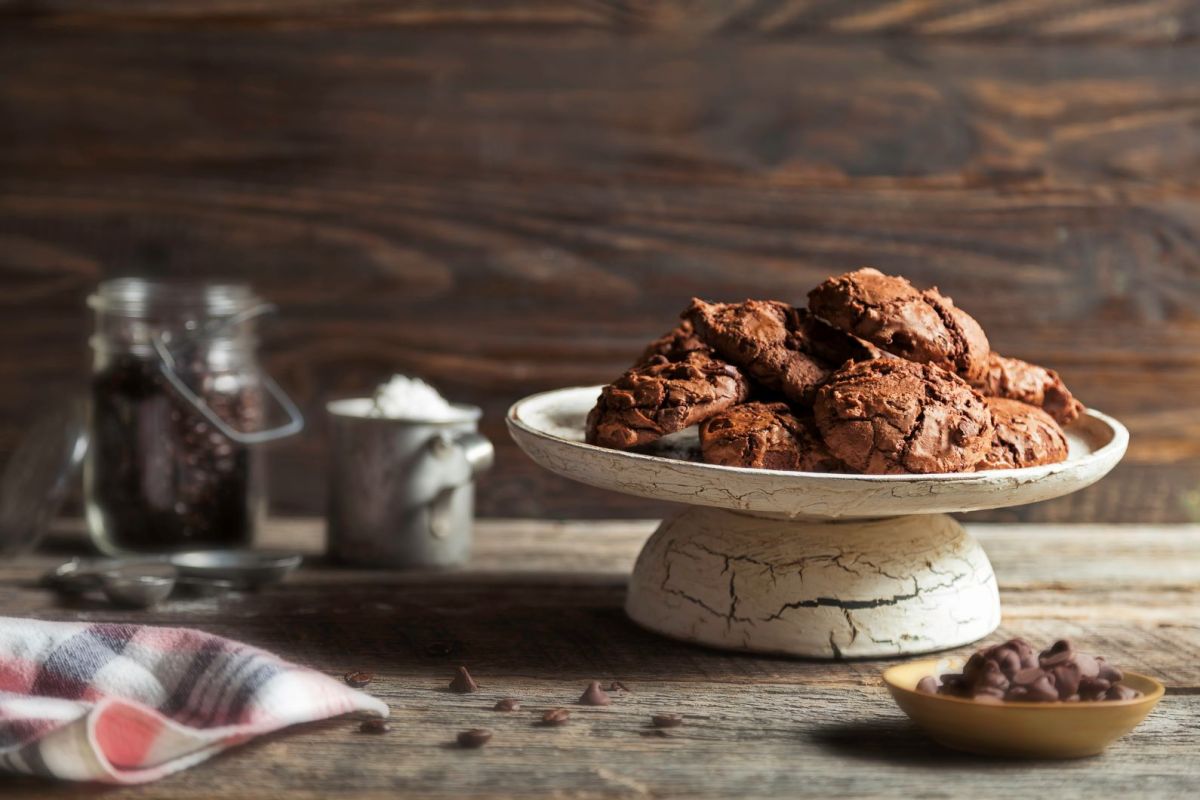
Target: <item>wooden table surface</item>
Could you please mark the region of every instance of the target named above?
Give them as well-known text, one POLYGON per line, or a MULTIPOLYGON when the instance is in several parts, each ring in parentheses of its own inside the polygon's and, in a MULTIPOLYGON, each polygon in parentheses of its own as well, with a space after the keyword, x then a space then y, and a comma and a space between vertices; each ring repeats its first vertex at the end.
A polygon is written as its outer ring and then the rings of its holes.
MULTIPOLYGON (((475 562, 468 571, 438 575, 346 570, 312 563, 279 587, 256 595, 176 602, 146 613, 61 605, 34 580, 62 554, 42 554, 0 565, 0 613, 56 619, 114 620, 190 626, 252 643, 331 674, 367 669, 378 675, 369 688, 392 706, 392 732, 382 736, 362 735, 354 718, 305 725, 261 739, 150 786, 113 790, 29 780, 5 781, 7 795, 50 796, 254 798, 267 797, 760 797, 809 796, 951 797, 1030 796, 1051 790, 1055 797, 1187 796, 1200 780, 1200 527, 969 525, 985 544, 999 577, 1004 607, 1003 627, 990 640, 1020 634, 1039 644, 1063 635, 1121 665, 1164 680, 1169 692, 1147 722, 1100 757, 1073 762, 1003 762, 958 754, 939 748, 906 721, 881 687, 880 672, 889 661, 815 662, 730 654, 669 641, 637 629, 621 612, 626 573, 652 522, 564 523, 497 521, 479 523, 475 562), (570 725, 548 730, 532 723, 548 707, 572 704, 590 679, 623 681, 631 690, 606 708, 573 707, 570 725), (451 744, 457 731, 482 726, 494 730, 494 740, 481 751, 464 751, 451 744), (455 695, 444 690, 458 664, 467 664, 483 688, 479 694, 455 695), (654 712, 682 712, 687 723, 662 737, 643 735, 654 712), (500 696, 520 697, 525 709, 509 716, 490 710, 500 696)), ((265 535, 266 543, 320 552, 319 521, 273 521, 265 535)))

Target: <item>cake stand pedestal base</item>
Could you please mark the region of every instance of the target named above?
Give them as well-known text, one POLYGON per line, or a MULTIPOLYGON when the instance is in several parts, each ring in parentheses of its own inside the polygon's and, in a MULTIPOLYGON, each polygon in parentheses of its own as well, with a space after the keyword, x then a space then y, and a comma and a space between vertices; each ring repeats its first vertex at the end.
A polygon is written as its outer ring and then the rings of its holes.
POLYGON ((917 654, 960 646, 982 639, 1000 624, 1000 607, 996 581, 988 558, 976 540, 957 522, 943 514, 829 522, 771 518, 707 507, 691 507, 661 524, 639 554, 628 590, 625 610, 636 623, 669 637, 727 649, 820 658, 860 658, 917 654))

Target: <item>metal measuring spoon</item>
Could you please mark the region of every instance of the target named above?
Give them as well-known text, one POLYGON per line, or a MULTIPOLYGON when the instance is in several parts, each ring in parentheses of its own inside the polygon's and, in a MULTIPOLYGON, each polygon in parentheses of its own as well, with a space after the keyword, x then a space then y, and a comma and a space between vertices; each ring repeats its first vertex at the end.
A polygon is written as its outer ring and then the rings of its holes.
POLYGON ((164 563, 163 559, 153 557, 139 558, 80 558, 76 557, 43 575, 42 583, 48 587, 66 595, 80 595, 95 591, 102 591, 103 576, 105 572, 137 565, 154 565, 164 563))
POLYGON ((115 605, 130 608, 149 608, 166 599, 175 588, 178 572, 172 565, 164 563, 130 563, 102 572, 100 576, 100 587, 106 598, 115 605))
POLYGON ((223 596, 235 590, 237 587, 232 581, 212 578, 199 578, 180 575, 175 582, 175 595, 193 598, 210 598, 223 596))
POLYGON ((207 580, 227 581, 237 588, 255 588, 280 581, 301 564, 302 556, 298 553, 254 550, 207 550, 175 553, 169 556, 169 562, 184 577, 207 580))
POLYGON ((93 592, 101 592, 111 603, 130 608, 148 608, 176 593, 194 598, 217 597, 238 589, 252 589, 278 581, 300 564, 302 557, 297 553, 241 550, 187 551, 170 555, 85 559, 75 558, 44 574, 42 583, 63 594, 77 596, 93 592))

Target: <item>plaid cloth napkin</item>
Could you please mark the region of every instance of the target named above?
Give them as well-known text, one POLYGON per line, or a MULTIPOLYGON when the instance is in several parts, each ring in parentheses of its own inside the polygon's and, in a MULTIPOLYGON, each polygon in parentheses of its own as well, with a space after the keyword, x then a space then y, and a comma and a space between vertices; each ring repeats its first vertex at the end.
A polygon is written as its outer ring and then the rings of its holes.
POLYGON ((361 710, 387 717, 388 705, 325 675, 289 663, 257 648, 193 630, 118 624, 63 623, 0 617, 0 770, 72 780, 135 783, 151 781, 201 762, 219 751, 289 725, 361 710))

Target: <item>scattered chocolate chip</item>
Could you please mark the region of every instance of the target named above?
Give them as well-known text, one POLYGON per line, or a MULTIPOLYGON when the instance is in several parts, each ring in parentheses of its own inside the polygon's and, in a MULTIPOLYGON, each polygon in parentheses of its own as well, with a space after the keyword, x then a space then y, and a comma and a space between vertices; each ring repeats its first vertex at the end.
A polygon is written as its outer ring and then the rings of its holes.
POLYGON ((610 705, 612 701, 610 696, 602 690, 598 681, 591 681, 577 702, 581 705, 596 706, 605 706, 610 705))
POLYGON ((493 708, 495 711, 508 712, 520 711, 521 705, 520 701, 514 698, 504 698, 498 701, 497 701, 493 708))
POLYGON ((373 679, 373 673, 362 671, 353 671, 345 673, 343 677, 345 683, 349 686, 355 688, 362 688, 369 684, 373 679))
POLYGON ((387 721, 381 718, 372 718, 362 722, 359 729, 362 733, 377 734, 382 734, 390 731, 390 726, 387 721))
POLYGON ((651 716, 652 724, 657 728, 668 728, 677 727, 683 724, 683 717, 678 714, 664 713, 651 716))
POLYGON ((472 729, 458 733, 456 738, 459 745, 464 748, 479 748, 485 745, 492 737, 492 731, 485 729, 472 729))
POLYGON ((456 675, 449 685, 450 691, 458 693, 472 693, 479 690, 479 686, 469 673, 465 666, 460 666, 457 670, 456 675))
POLYGON ((613 680, 610 684, 606 691, 613 692, 615 691, 630 692, 632 691, 624 684, 620 681, 613 680))
POLYGON ((436 641, 427 645, 425 649, 426 654, 433 657, 442 657, 450 655, 456 650, 454 643, 442 641, 436 641))
POLYGON ((559 726, 564 725, 569 721, 570 715, 570 711, 561 707, 546 711, 541 718, 541 724, 545 726, 559 726))

